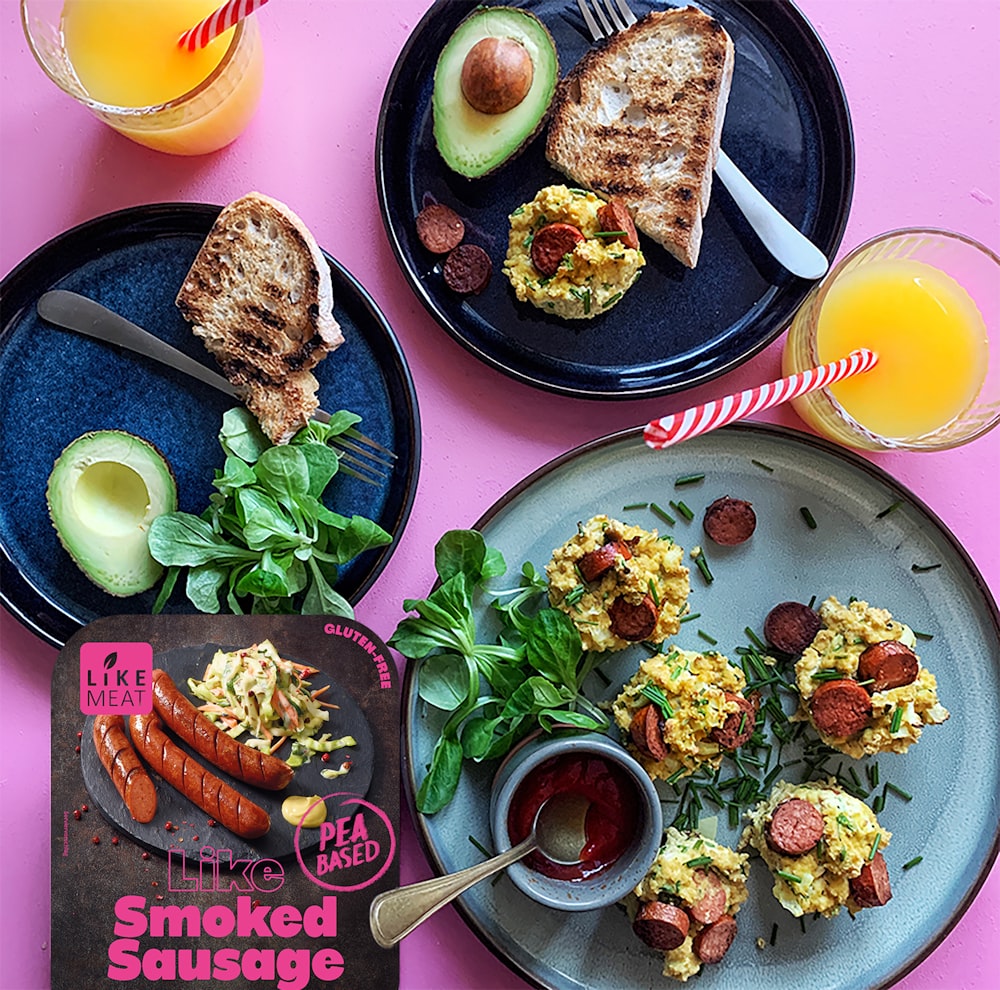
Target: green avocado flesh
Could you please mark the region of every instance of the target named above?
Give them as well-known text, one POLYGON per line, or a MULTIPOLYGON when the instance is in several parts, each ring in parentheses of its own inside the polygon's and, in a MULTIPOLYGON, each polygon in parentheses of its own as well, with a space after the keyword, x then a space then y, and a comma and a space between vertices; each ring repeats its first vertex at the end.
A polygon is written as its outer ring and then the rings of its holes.
POLYGON ((447 165, 461 175, 472 178, 487 174, 512 157, 536 134, 546 116, 559 76, 558 56, 550 33, 538 18, 526 11, 507 7, 495 7, 478 10, 459 25, 440 54, 434 76, 433 105, 434 136, 438 148, 447 165), (524 45, 533 63, 533 79, 528 93, 518 105, 503 113, 487 114, 474 109, 463 96, 461 81, 462 68, 469 50, 479 41, 491 37, 513 39, 524 45))
POLYGON ((122 431, 100 431, 82 435, 67 446, 58 457, 50 474, 46 494, 50 517, 62 545, 88 578, 113 596, 126 597, 150 589, 160 577, 164 568, 149 555, 146 536, 153 518, 177 509, 177 493, 174 475, 161 453, 147 441, 122 431))

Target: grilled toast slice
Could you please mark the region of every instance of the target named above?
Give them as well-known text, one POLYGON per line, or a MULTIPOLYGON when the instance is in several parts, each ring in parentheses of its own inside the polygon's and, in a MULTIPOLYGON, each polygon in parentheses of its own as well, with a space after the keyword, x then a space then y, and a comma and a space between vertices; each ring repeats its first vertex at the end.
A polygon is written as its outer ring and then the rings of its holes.
POLYGON ((641 230, 692 269, 697 263, 702 235, 702 218, 707 211, 734 66, 734 45, 721 24, 694 6, 651 12, 627 30, 613 35, 587 52, 560 84, 554 99, 546 146, 547 159, 580 186, 624 200, 641 230))
POLYGON ((345 339, 333 314, 333 291, 329 267, 316 241, 302 220, 284 204, 254 191, 224 207, 194 260, 177 296, 175 304, 230 380, 273 443, 285 443, 306 424, 318 405, 318 382, 310 370, 345 339))

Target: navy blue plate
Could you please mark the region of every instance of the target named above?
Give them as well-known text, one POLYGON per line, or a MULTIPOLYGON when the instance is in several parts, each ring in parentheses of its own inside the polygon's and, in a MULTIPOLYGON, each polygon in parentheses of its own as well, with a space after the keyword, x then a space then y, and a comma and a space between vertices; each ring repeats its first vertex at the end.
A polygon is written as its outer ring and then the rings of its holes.
MULTIPOLYGON (((478 5, 474 2, 438 0, 416 27, 400 55, 385 91, 376 144, 377 187, 384 224, 401 268, 421 302, 446 331, 479 359, 515 378, 549 391, 591 398, 630 398, 675 392, 720 376, 763 348, 781 332, 813 284, 783 270, 764 249, 720 181, 714 182, 697 269, 688 270, 648 238, 642 239, 648 263, 638 284, 611 312, 588 321, 561 321, 517 300, 500 270, 507 247, 509 213, 546 185, 568 181, 544 160, 544 133, 492 175, 469 181, 450 171, 434 147, 430 98, 437 56, 458 23, 478 5), (423 248, 416 235, 413 217, 431 199, 451 205, 467 220, 467 239, 485 248, 495 264, 491 283, 481 295, 460 299, 442 284, 439 261, 423 248)), ((846 99, 831 58, 805 17, 787 0, 705 0, 699 5, 723 23, 735 43, 736 63, 722 146, 762 193, 831 258, 837 251, 846 225, 853 187, 854 145, 846 99)), ((574 0, 531 0, 519 3, 542 19, 556 42, 564 75, 590 46, 590 37, 574 0)), ((677 4, 631 0, 636 15, 677 4)))
MULTIPOLYGON (((217 436, 222 416, 234 400, 162 365, 49 324, 36 314, 37 298, 51 288, 71 289, 94 299, 211 367, 214 363, 174 306, 176 291, 221 207, 168 202, 126 209, 81 224, 46 243, 4 278, 0 291, 0 492, 0 602, 32 631, 58 647, 79 627, 106 614, 149 613, 157 590, 128 598, 113 598, 91 583, 69 560, 50 523, 45 500, 46 480, 60 451, 77 436, 92 430, 122 429, 148 439, 164 453, 177 478, 180 508, 198 514, 207 504, 213 473, 224 458, 217 436)), ((392 556, 409 515, 416 489, 420 458, 419 411, 409 369, 393 331, 368 293, 340 263, 327 256, 333 282, 336 316, 343 328, 346 343, 316 367, 321 406, 331 412, 344 407, 362 415, 361 430, 399 455, 389 476, 378 488, 343 475, 333 480, 328 501, 338 512, 371 517, 394 536, 391 544, 364 553, 341 569, 336 588, 356 605, 392 556)), ((193 611, 179 585, 165 611, 193 611)))

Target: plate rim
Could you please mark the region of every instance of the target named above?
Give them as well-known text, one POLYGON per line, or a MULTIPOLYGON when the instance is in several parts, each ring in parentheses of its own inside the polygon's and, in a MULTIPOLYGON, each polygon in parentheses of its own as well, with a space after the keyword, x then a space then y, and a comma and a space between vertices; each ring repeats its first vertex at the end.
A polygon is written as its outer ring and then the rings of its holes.
MULTIPOLYGON (((448 336, 485 365, 513 379, 546 392, 605 401, 620 401, 674 394, 708 383, 741 365, 778 338, 814 283, 808 280, 793 278, 791 295, 786 295, 786 304, 774 318, 774 326, 758 341, 716 368, 691 374, 683 382, 637 385, 621 389, 556 383, 522 368, 513 368, 478 345, 442 312, 416 270, 411 266, 389 213, 386 145, 387 121, 397 85, 410 56, 428 25, 443 9, 457 7, 457 0, 436 0, 412 29, 392 68, 380 103, 375 140, 375 182, 380 214, 393 255, 407 285, 433 320, 448 336)), ((842 139, 834 143, 840 151, 843 187, 827 253, 832 261, 843 241, 852 207, 856 170, 856 148, 847 94, 832 55, 813 25, 792 0, 714 0, 744 9, 759 23, 759 4, 784 12, 790 26, 809 41, 833 99, 825 111, 837 118, 837 130, 842 139)), ((470 12, 480 5, 474 0, 465 0, 470 12)), ((670 6, 683 6, 683 0, 670 0, 670 6)), ((836 149, 826 148, 825 163, 836 149)), ((525 6, 531 0, 516 0, 515 6, 525 6)))
MULTIPOLYGON (((1000 608, 980 570, 959 540, 935 511, 905 485, 882 468, 857 452, 820 437, 778 424, 747 421, 734 423, 722 428, 727 432, 767 436, 787 442, 798 442, 844 462, 866 474, 905 500, 928 520, 956 554, 982 598, 996 635, 1000 641, 1000 608)), ((445 872, 429 835, 426 816, 416 810, 416 784, 410 744, 410 721, 411 699, 416 690, 417 662, 407 662, 401 687, 400 730, 401 777, 406 803, 422 850, 436 877, 445 872)), ((623 429, 582 443, 554 457, 531 472, 491 504, 470 528, 480 530, 536 482, 579 457, 626 440, 642 440, 642 426, 623 429)), ((884 990, 896 984, 931 955, 960 921, 979 893, 1000 853, 1000 823, 998 819, 989 851, 967 893, 954 908, 947 921, 917 953, 873 986, 871 990, 884 990)), ((544 982, 507 955, 493 934, 479 922, 460 896, 452 904, 470 931, 500 962, 530 985, 541 990, 561 990, 561 984, 544 982)))
MULTIPOLYGON (((0 350, 6 346, 12 326, 40 292, 35 292, 40 280, 32 275, 51 255, 73 250, 79 253, 79 246, 87 237, 113 232, 128 224, 156 225, 180 218, 207 222, 205 234, 224 206, 192 201, 166 201, 125 207, 94 216, 58 233, 33 250, 0 280, 0 350)), ((414 504, 420 473, 422 438, 419 405, 415 385, 403 349, 391 325, 372 295, 349 269, 320 246, 324 258, 337 278, 343 279, 387 347, 379 350, 380 359, 397 379, 404 401, 405 424, 412 438, 410 462, 402 483, 404 494, 395 519, 392 541, 379 549, 379 556, 348 600, 356 606, 378 578, 397 549, 414 504)), ((17 564, 5 543, 0 539, 0 604, 23 626, 50 646, 61 649, 74 633, 87 625, 35 585, 17 564)), ((43 275, 47 288, 77 266, 60 270, 55 280, 43 275)), ((177 230, 144 231, 146 237, 183 233, 177 230)), ((96 249, 91 249, 90 258, 96 257, 96 249)))

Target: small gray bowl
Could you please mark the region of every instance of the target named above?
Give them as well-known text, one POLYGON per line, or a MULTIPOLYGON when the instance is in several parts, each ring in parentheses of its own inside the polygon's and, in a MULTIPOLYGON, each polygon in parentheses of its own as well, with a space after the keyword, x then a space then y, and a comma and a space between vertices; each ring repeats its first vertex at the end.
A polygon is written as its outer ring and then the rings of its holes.
POLYGON ((632 841, 617 860, 593 877, 577 880, 564 880, 551 878, 519 862, 508 867, 508 874, 515 885, 535 901, 553 908, 570 911, 583 911, 605 907, 619 900, 639 883, 657 854, 662 836, 662 811, 659 797, 649 777, 638 763, 623 747, 606 735, 557 730, 552 733, 530 738, 511 754, 498 771, 491 790, 490 823, 495 850, 498 854, 512 847, 507 825, 511 803, 515 793, 531 771, 548 760, 571 753, 593 753, 621 767, 635 784, 638 803, 639 821, 632 841))

